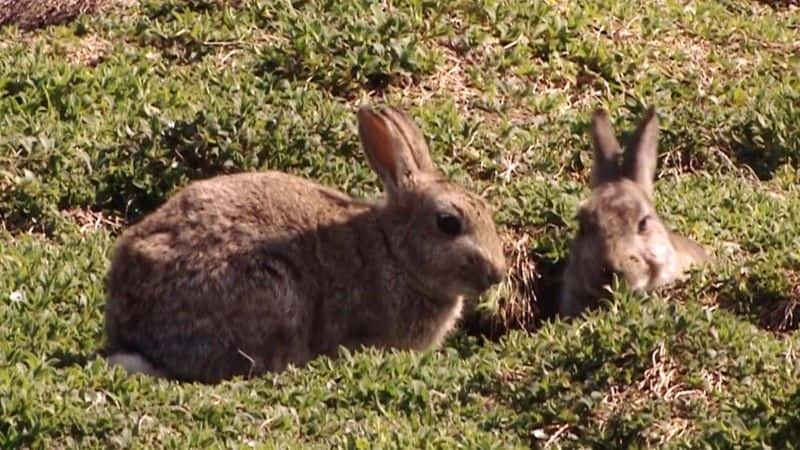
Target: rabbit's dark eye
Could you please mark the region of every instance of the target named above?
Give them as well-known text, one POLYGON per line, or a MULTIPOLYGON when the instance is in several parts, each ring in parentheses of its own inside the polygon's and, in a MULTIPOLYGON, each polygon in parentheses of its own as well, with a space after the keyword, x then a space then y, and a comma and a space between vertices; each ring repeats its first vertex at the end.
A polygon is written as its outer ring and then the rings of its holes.
POLYGON ((437 227, 441 232, 451 236, 456 236, 462 233, 462 226, 461 222, 458 217, 450 214, 439 213, 436 218, 437 227))
POLYGON ((640 220, 638 224, 638 232, 641 234, 646 233, 649 227, 650 217, 651 216, 646 216, 640 220))

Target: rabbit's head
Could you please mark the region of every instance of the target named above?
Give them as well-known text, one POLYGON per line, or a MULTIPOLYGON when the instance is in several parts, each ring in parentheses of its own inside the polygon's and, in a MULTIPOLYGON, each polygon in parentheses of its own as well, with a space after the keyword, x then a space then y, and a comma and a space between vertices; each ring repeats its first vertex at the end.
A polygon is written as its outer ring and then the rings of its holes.
POLYGON ((419 128, 402 112, 393 108, 375 110, 364 107, 358 111, 359 133, 371 167, 381 177, 386 193, 386 202, 381 219, 386 233, 389 247, 403 269, 413 280, 417 288, 433 299, 450 300, 461 297, 475 298, 504 277, 506 269, 505 259, 489 205, 480 197, 444 177, 436 168, 431 160, 426 142, 419 128))
POLYGON ((579 278, 584 292, 595 294, 616 275, 634 289, 649 290, 672 280, 676 275, 676 252, 670 233, 659 218, 652 199, 657 157, 658 124, 655 109, 651 107, 646 112, 636 131, 632 142, 623 153, 607 115, 602 109, 594 113, 592 124, 592 136, 594 151, 594 163, 591 181, 593 193, 580 207, 578 214, 579 229, 572 250, 575 268, 572 275, 579 278))

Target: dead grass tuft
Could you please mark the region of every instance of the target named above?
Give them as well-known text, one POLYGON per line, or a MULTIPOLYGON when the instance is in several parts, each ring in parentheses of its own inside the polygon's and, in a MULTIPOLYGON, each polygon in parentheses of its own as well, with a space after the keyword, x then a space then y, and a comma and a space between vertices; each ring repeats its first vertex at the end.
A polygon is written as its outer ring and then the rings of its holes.
POLYGON ((5 40, 0 40, 0 50, 19 43, 27 48, 35 48, 45 54, 63 57, 73 65, 94 67, 102 62, 113 47, 112 43, 96 34, 89 34, 77 39, 64 39, 55 41, 47 39, 45 36, 33 33, 20 33, 5 40))
POLYGON ((93 67, 100 63, 104 59, 106 54, 112 49, 112 43, 94 34, 90 34, 73 43, 64 45, 63 50, 68 61, 73 64, 93 67))
POLYGON ((380 97, 395 94, 404 99, 408 99, 409 104, 416 106, 424 106, 433 100, 440 99, 444 96, 451 101, 463 116, 472 116, 479 115, 482 123, 492 124, 504 119, 513 124, 523 124, 529 122, 534 113, 523 99, 532 92, 537 96, 552 95, 569 91, 576 91, 574 84, 560 80, 550 80, 545 69, 537 75, 521 76, 510 70, 497 71, 493 60, 511 44, 504 46, 496 40, 488 39, 480 45, 465 52, 459 52, 448 42, 436 42, 434 45, 443 59, 435 72, 415 82, 409 79, 390 84, 386 90, 375 90, 370 94, 380 97), (491 106, 487 104, 487 97, 491 97, 491 106))
POLYGON ((124 220, 120 217, 106 215, 102 212, 98 212, 85 209, 76 208, 69 210, 63 211, 63 215, 77 224, 81 233, 84 234, 102 229, 109 230, 113 232, 119 232, 125 224, 124 220))
POLYGON ((446 93, 447 97, 456 105, 460 112, 464 113, 468 111, 471 104, 482 93, 474 85, 466 69, 469 65, 469 61, 458 55, 456 51, 441 44, 438 49, 444 60, 434 73, 420 80, 416 83, 409 79, 400 80, 400 82, 389 85, 385 91, 378 89, 371 93, 380 97, 392 94, 397 94, 403 98, 408 100, 411 105, 422 106, 427 104, 433 99, 441 97, 442 93, 446 93))
POLYGON ((656 421, 642 434, 648 446, 661 447, 672 441, 686 436, 696 431, 692 421, 685 414, 691 404, 700 402, 706 405, 710 403, 709 394, 722 388, 724 381, 720 375, 704 371, 704 380, 707 379, 702 389, 687 387, 683 381, 680 367, 669 355, 663 342, 655 348, 651 358, 651 366, 644 373, 642 380, 637 384, 625 386, 613 386, 601 401, 599 406, 595 409, 592 419, 603 429, 620 414, 645 410, 646 405, 654 402, 667 403, 670 411, 669 417, 656 421))
POLYGON ((527 233, 512 234, 508 233, 505 238, 504 251, 509 267, 507 276, 500 287, 500 297, 498 303, 498 318, 505 329, 515 329, 532 330, 540 317, 540 313, 538 305, 536 285, 539 275, 533 258, 529 251, 530 237, 527 233))
POLYGON ((507 275, 503 282, 489 293, 484 303, 490 306, 487 311, 479 311, 466 318, 464 326, 471 334, 482 335, 491 339, 501 336, 510 330, 515 329, 533 331, 542 317, 537 295, 537 285, 539 277, 535 262, 529 251, 529 244, 531 237, 526 233, 517 233, 505 232, 503 236, 505 257, 509 265, 507 275))

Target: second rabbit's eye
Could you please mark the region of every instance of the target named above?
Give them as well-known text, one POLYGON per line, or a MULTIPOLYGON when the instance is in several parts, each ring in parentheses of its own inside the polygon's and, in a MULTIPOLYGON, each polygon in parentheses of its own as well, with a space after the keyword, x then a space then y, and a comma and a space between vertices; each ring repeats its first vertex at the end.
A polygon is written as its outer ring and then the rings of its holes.
POLYGON ((597 227, 596 222, 592 221, 587 215, 583 217, 579 217, 577 234, 580 236, 588 236, 597 233, 597 227))
POLYGON ((453 215, 444 213, 439 213, 441 214, 437 214, 436 219, 437 227, 441 232, 450 236, 458 236, 462 231, 462 226, 461 222, 458 217, 453 215))
POLYGON ((578 232, 578 235, 583 236, 590 234, 591 230, 591 225, 585 222, 579 222, 577 234, 578 232))
POLYGON ((647 232, 647 231, 649 227, 650 217, 649 215, 644 217, 639 221, 638 226, 638 232, 641 234, 647 232))
POLYGON ((587 236, 592 234, 596 231, 597 225, 594 214, 589 211, 581 209, 583 210, 579 210, 577 217, 578 227, 577 234, 580 236, 587 236))

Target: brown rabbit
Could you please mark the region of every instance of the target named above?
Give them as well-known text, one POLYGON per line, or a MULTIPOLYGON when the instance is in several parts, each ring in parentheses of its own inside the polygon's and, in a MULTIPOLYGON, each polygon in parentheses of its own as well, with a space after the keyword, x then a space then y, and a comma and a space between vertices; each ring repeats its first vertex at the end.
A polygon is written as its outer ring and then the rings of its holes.
POLYGON ((449 181, 435 169, 420 129, 401 112, 391 108, 380 110, 362 108, 358 111, 359 133, 371 167, 382 178, 387 198, 383 204, 367 203, 302 178, 278 172, 250 173, 222 176, 191 184, 122 235, 116 248, 107 282, 106 329, 110 362, 128 370, 176 379, 212 383, 238 375, 255 376, 268 371, 281 371, 289 364, 300 366, 318 355, 335 355, 340 345, 354 350, 361 346, 425 349, 439 344, 460 316, 463 299, 476 297, 503 278, 506 266, 489 205, 478 196, 449 181))
POLYGON ((659 218, 652 199, 657 157, 658 123, 655 110, 652 106, 646 112, 634 136, 633 141, 623 154, 605 110, 597 110, 593 116, 592 133, 594 152, 594 163, 591 180, 592 194, 581 206, 578 213, 579 230, 573 243, 564 277, 564 284, 559 304, 559 314, 564 317, 577 316, 588 307, 594 306, 615 274, 634 289, 648 291, 682 278, 690 267, 707 261, 708 257, 704 248, 692 240, 669 231, 659 218))

